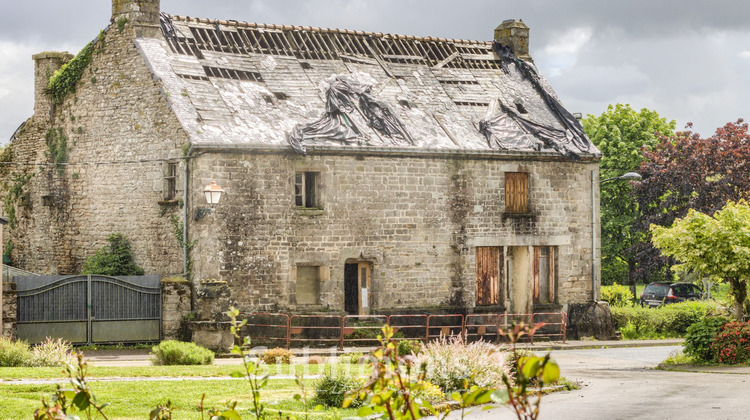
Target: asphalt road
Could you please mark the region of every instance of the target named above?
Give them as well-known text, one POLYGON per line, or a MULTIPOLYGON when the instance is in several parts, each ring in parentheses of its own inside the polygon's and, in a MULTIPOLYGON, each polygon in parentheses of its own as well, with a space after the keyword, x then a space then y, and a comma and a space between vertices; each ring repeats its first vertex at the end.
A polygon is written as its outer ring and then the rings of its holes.
MULTIPOLYGON (((682 347, 654 347, 553 351, 553 357, 560 366, 562 375, 573 381, 580 381, 582 389, 568 392, 558 392, 544 397, 541 404, 540 420, 595 419, 615 420, 620 419, 750 419, 750 376, 745 369, 730 373, 683 372, 654 370, 654 366, 682 347)), ((488 411, 475 410, 465 418, 474 420, 494 420, 517 419, 509 407, 499 407, 488 411)))

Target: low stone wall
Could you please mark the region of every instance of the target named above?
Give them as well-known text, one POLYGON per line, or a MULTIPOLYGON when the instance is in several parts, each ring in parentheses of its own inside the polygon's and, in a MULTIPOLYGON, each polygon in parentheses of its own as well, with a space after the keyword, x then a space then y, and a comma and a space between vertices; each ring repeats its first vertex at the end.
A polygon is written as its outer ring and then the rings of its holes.
POLYGON ((196 344, 216 352, 227 352, 231 350, 235 343, 235 339, 230 330, 231 326, 231 322, 209 322, 203 321, 201 322, 189 322, 188 327, 192 335, 191 341, 196 344))
POLYGON ((11 282, 3 282, 2 293, 2 331, 0 331, 0 336, 11 337, 16 337, 17 307, 17 299, 16 284, 11 282))
POLYGON ((162 289, 162 334, 164 340, 174 340, 178 339, 179 331, 183 318, 191 312, 191 292, 190 283, 183 278, 178 278, 172 277, 162 279, 161 287, 162 289))

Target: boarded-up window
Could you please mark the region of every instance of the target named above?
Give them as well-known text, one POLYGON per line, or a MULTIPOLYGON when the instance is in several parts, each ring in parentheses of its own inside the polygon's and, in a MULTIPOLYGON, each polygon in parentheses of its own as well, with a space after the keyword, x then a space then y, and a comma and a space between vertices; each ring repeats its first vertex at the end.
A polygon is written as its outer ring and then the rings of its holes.
POLYGON ((297 266, 296 281, 296 303, 302 305, 314 305, 319 304, 320 300, 319 296, 320 292, 320 267, 316 266, 297 266))
POLYGON ((546 246, 538 246, 534 248, 534 284, 533 289, 534 303, 555 303, 555 263, 555 248, 546 246))
POLYGON ((502 261, 502 256, 503 252, 501 247, 476 247, 476 305, 480 306, 504 304, 504 300, 502 294, 503 289, 501 282, 504 277, 502 271, 503 266, 502 261))
POLYGON ((514 214, 527 213, 529 212, 528 205, 528 173, 512 172, 505 172, 505 212, 514 214))

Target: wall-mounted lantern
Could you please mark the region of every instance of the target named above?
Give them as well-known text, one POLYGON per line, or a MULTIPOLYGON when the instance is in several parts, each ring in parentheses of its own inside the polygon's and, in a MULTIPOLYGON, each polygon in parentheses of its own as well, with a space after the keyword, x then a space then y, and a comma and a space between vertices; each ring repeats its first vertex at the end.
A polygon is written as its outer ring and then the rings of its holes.
POLYGON ((224 192, 221 186, 220 186, 213 181, 205 187, 203 191, 207 202, 211 208, 214 208, 219 202, 224 192))

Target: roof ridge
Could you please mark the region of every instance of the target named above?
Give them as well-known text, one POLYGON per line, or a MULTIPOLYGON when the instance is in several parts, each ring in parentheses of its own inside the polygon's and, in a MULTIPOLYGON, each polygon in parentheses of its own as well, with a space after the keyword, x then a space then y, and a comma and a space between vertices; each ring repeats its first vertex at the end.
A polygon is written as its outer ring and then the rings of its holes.
POLYGON ((217 24, 228 26, 276 30, 287 30, 308 31, 326 33, 336 33, 354 35, 359 35, 420 41, 431 42, 450 42, 455 44, 488 45, 492 45, 492 41, 470 40, 446 38, 434 37, 424 37, 412 35, 393 34, 380 32, 373 32, 334 28, 325 28, 309 26, 284 25, 257 23, 242 21, 201 18, 177 15, 168 15, 172 20, 188 22, 192 22, 208 24, 217 24))

